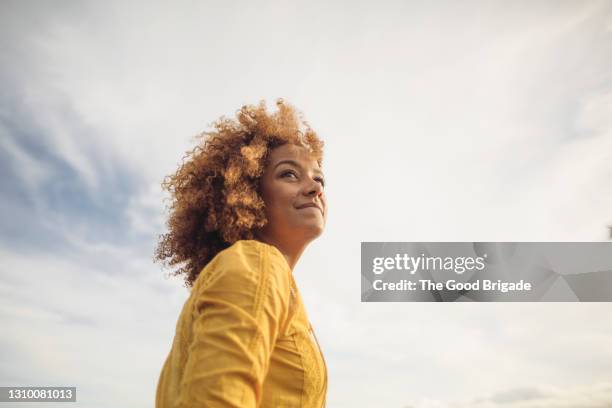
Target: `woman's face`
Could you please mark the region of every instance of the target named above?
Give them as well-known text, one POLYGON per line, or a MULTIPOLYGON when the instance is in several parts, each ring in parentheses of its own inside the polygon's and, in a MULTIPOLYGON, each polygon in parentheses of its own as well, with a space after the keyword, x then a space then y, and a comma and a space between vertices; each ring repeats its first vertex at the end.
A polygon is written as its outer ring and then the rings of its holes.
POLYGON ((260 192, 266 207, 267 224, 261 231, 262 235, 274 242, 290 242, 301 241, 307 243, 319 236, 322 232, 326 223, 327 211, 324 189, 324 181, 322 172, 315 158, 306 148, 291 144, 286 144, 275 148, 270 152, 267 163, 260 181, 260 192))

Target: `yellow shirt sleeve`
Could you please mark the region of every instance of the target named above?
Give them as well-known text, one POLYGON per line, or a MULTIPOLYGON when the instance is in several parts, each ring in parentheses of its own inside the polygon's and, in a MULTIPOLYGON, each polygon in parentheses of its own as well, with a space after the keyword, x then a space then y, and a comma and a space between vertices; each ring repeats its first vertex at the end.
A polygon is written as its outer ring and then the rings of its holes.
POLYGON ((276 338, 284 327, 287 319, 290 293, 290 270, 282 256, 275 248, 259 243, 255 245, 239 245, 234 249, 219 254, 194 287, 193 334, 179 391, 177 407, 255 407, 260 404, 263 383, 269 366, 270 356, 275 345, 276 338))

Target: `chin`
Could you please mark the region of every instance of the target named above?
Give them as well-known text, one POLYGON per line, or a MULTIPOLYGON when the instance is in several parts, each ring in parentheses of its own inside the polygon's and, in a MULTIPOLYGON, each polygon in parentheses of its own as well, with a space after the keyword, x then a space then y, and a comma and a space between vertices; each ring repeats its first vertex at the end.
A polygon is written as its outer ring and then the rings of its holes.
POLYGON ((300 228, 303 232, 302 234, 307 240, 309 242, 317 238, 323 233, 324 229, 324 225, 320 225, 318 224, 316 225, 312 225, 304 226, 300 228))

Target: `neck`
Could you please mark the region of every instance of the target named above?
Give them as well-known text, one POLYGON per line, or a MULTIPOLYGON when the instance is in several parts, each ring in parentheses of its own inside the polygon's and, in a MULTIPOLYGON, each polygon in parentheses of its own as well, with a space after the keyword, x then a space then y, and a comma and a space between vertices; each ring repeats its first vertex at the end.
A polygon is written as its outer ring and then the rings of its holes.
POLYGON ((306 247, 307 243, 302 241, 298 241, 284 240, 280 241, 275 239, 271 237, 268 237, 263 234, 257 235, 256 239, 260 240, 260 241, 276 247, 281 253, 285 258, 292 272, 298 261, 306 247))

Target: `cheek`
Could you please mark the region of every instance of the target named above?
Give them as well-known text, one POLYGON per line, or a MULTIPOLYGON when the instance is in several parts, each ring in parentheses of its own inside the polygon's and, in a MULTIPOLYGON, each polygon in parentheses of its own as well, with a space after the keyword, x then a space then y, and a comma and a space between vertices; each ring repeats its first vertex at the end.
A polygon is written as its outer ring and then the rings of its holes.
POLYGON ((267 210, 270 215, 278 217, 283 217, 290 213, 293 208, 293 197, 285 192, 281 191, 277 191, 273 194, 270 194, 264 201, 266 205, 267 210))

